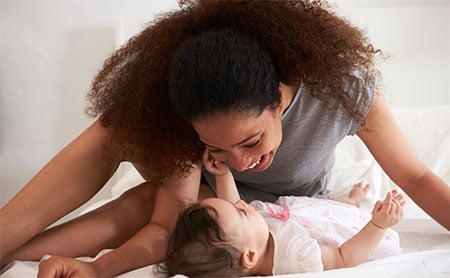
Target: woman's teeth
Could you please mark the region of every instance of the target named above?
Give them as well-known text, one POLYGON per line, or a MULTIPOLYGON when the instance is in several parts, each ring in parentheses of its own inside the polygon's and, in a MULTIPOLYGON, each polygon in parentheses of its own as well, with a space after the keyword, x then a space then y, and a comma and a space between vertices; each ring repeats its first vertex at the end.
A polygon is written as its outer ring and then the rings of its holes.
POLYGON ((259 159, 248 167, 248 169, 252 169, 257 166, 260 162, 261 160, 261 156, 259 159))

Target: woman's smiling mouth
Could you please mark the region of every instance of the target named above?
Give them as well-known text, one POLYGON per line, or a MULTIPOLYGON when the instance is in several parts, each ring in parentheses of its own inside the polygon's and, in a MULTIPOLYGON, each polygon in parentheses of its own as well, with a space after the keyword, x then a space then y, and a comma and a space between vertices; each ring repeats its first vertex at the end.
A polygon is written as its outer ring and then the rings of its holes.
POLYGON ((256 167, 254 166, 257 166, 261 161, 261 156, 258 160, 249 166, 248 165, 247 169, 252 169, 256 167))

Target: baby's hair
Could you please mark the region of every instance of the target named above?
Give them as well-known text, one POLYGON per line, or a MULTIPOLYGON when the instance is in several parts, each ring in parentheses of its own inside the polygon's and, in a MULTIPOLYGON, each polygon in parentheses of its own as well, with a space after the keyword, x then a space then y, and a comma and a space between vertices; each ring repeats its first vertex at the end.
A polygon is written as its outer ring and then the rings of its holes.
POLYGON ((173 233, 169 239, 165 262, 157 265, 159 272, 170 277, 177 274, 182 274, 191 277, 239 277, 245 274, 242 269, 240 263, 242 252, 232 245, 232 243, 223 232, 217 221, 217 212, 212 206, 202 206, 197 202, 188 208, 179 216, 173 233))

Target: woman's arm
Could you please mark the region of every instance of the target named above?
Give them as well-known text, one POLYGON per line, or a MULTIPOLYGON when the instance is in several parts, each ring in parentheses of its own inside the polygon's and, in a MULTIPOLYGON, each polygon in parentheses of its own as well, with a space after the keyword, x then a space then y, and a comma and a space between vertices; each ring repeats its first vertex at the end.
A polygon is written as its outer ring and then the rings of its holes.
POLYGON ((96 261, 89 263, 78 261, 72 258, 54 257, 40 263, 38 277, 53 277, 57 274, 64 274, 55 276, 58 277, 86 277, 90 276, 101 277, 112 277, 125 272, 145 266, 160 262, 164 259, 167 243, 170 233, 173 229, 179 213, 187 206, 191 203, 197 201, 200 181, 200 169, 197 167, 189 177, 185 178, 176 177, 166 180, 160 187, 157 196, 153 214, 150 222, 130 239, 119 247, 97 259, 96 261))
POLYGON ((377 202, 373 210, 372 220, 367 223, 357 234, 338 247, 326 245, 320 245, 322 257, 322 262, 324 266, 324 270, 355 266, 367 259, 376 248, 383 237, 387 228, 396 224, 402 219, 402 206, 398 201, 394 199, 390 191, 382 202, 377 202))
POLYGON ((121 273, 156 263, 162 262, 165 256, 167 241, 174 227, 179 214, 183 210, 192 203, 197 201, 200 182, 200 168, 196 167, 194 171, 188 178, 182 178, 176 177, 165 181, 158 193, 153 214, 150 223, 129 240, 120 247, 98 259, 93 264, 99 277, 108 277, 117 275, 121 273))
POLYGON ((97 121, 54 157, 22 190, 0 210, 0 218, 2 222, 0 226, 0 262, 4 259, 6 255, 13 251, 58 219, 87 201, 106 183, 120 163, 120 159, 110 154, 104 144, 108 132, 97 121))
POLYGON ((450 230, 450 189, 446 183, 436 175, 418 158, 409 145, 387 104, 381 96, 376 94, 373 104, 366 118, 366 125, 367 129, 363 128, 358 132, 358 135, 366 145, 379 164, 391 179, 404 190, 406 194, 426 212, 439 223, 446 228, 450 230))

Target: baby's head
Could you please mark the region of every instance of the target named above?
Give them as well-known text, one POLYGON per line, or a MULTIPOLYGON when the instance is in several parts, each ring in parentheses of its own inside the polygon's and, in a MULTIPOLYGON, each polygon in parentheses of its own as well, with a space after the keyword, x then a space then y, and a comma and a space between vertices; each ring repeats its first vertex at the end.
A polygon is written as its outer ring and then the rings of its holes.
POLYGON ((161 271, 170 276, 177 274, 182 274, 192 277, 209 277, 213 276, 230 277, 249 275, 263 252, 268 239, 268 227, 263 217, 250 206, 241 200, 234 204, 215 198, 210 198, 191 206, 180 215, 173 233, 169 240, 165 264, 160 266, 161 271))

